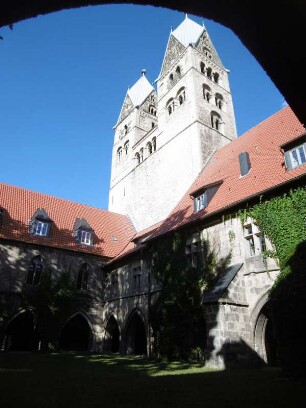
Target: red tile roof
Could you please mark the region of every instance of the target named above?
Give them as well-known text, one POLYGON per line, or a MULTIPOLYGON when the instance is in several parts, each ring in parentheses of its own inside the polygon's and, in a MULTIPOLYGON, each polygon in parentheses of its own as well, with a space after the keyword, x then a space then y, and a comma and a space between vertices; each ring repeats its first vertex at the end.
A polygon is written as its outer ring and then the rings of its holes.
POLYGON ((306 174, 306 164, 289 171, 285 168, 284 155, 281 146, 305 134, 305 129, 288 106, 275 114, 216 152, 212 158, 175 208, 156 232, 154 236, 160 235, 187 223, 223 210, 249 198, 260 194, 274 187, 279 186, 289 181, 306 174), (206 208, 195 213, 191 194, 198 190, 203 189, 207 186, 218 182, 223 181, 206 208), (240 152, 248 152, 250 157, 251 169, 244 177, 240 176, 239 156, 240 152))
POLYGON ((0 238, 20 241, 30 243, 99 255, 108 258, 112 258, 118 255, 126 246, 136 233, 128 217, 107 211, 47 195, 30 191, 22 188, 0 183, 0 207, 5 208, 2 225, 0 225, 0 238), (43 208, 51 219, 52 223, 50 238, 44 237, 36 237, 29 234, 29 221, 33 216, 35 212, 38 208, 43 208), (85 218, 94 232, 94 243, 93 247, 78 244, 72 234, 74 225, 76 218, 85 218))
POLYGON ((158 228, 164 221, 161 221, 157 223, 152 225, 141 231, 139 231, 127 245, 119 255, 110 262, 110 264, 119 260, 120 260, 125 257, 133 254, 137 252, 142 248, 145 248, 145 241, 151 237, 158 228))

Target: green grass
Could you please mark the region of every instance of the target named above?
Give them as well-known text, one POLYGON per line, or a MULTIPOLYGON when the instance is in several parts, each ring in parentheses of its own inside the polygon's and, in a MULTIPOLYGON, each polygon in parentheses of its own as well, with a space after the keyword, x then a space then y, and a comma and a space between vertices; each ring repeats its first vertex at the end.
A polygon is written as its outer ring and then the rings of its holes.
POLYGON ((219 371, 208 370, 198 365, 191 365, 179 362, 167 364, 134 357, 122 357, 92 354, 56 353, 52 354, 2 353, 0 357, 0 408, 19 407, 44 408, 73 407, 152 408, 170 407, 247 408, 259 407, 263 408, 298 407, 306 407, 306 380, 294 380, 283 377, 278 369, 242 369, 219 371))

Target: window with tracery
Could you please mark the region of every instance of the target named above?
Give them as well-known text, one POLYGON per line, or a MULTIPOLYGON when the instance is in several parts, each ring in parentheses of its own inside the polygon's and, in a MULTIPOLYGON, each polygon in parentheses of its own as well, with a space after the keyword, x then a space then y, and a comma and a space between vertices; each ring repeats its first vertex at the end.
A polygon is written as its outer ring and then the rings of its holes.
POLYGON ((153 151, 156 151, 156 138, 155 136, 152 140, 152 145, 153 151))
POLYGON ((152 146, 153 145, 149 142, 148 141, 146 148, 147 146, 148 155, 151 155, 153 151, 152 146))
POLYGON ((128 153, 129 145, 129 141, 126 141, 124 145, 125 154, 127 155, 128 153))
POLYGON ((80 290, 87 290, 88 285, 89 271, 89 266, 87 263, 83 263, 78 273, 77 278, 77 289, 80 290))
POLYGON ((175 105, 174 103, 174 99, 172 98, 167 102, 167 106, 168 114, 171 115, 173 113, 175 105))
POLYGON ((211 89, 208 85, 204 84, 203 85, 203 95, 204 99, 208 102, 210 102, 211 97, 212 93, 211 94, 211 89))
POLYGON ((215 130, 221 131, 221 127, 222 123, 221 116, 219 114, 215 112, 211 112, 211 124, 212 128, 217 129, 215 130))
POLYGON ((135 154, 136 163, 139 164, 140 164, 140 156, 138 152, 135 154))
POLYGON ((29 265, 28 269, 28 273, 26 281, 27 284, 35 285, 39 284, 41 279, 43 267, 42 258, 40 255, 33 257, 29 265))
POLYGON ((178 98, 179 105, 182 105, 184 102, 186 98, 186 96, 185 89, 183 88, 181 88, 178 93, 177 99, 178 98))
POLYGON ((118 161, 120 161, 122 157, 122 147, 119 147, 117 150, 117 155, 118 161))
POLYGON ((223 96, 221 94, 217 93, 215 95, 215 105, 220 109, 224 108, 223 107, 223 96))

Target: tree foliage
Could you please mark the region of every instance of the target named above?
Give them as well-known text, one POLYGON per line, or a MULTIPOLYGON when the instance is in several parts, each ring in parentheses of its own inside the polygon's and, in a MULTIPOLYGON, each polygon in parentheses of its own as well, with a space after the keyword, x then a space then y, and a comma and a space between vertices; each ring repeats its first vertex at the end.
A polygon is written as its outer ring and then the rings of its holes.
POLYGON ((203 350, 206 340, 204 310, 202 299, 203 289, 209 287, 215 275, 217 264, 215 254, 210 250, 207 242, 201 241, 199 249, 194 255, 192 260, 186 256, 185 247, 188 236, 186 232, 180 232, 155 244, 152 250, 153 263, 152 268, 153 275, 162 288, 159 297, 153 306, 151 314, 151 323, 154 335, 156 353, 170 359, 179 358, 188 359, 194 349, 203 350))
POLYGON ((69 313, 72 305, 72 301, 75 291, 70 279, 69 272, 65 271, 62 271, 59 277, 55 280, 52 276, 51 270, 44 273, 39 284, 30 291, 23 299, 24 308, 34 312, 36 332, 37 337, 41 343, 41 350, 47 350, 50 346, 55 347, 57 336, 59 329, 63 323, 63 319, 65 319, 69 313))
POLYGON ((264 234, 269 238, 275 248, 275 252, 266 255, 277 257, 280 267, 280 273, 270 293, 272 315, 277 338, 280 362, 286 371, 300 375, 304 370, 306 362, 306 353, 303 333, 306 326, 306 273, 305 269, 306 261, 306 188, 298 188, 284 195, 259 203, 243 214, 256 220, 264 234))

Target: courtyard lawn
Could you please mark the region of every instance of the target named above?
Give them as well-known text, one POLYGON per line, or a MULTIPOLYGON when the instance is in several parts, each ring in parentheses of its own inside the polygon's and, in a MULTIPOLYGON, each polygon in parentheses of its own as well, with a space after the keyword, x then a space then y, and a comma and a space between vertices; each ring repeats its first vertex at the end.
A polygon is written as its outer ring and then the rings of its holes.
POLYGON ((306 380, 296 380, 285 378, 278 369, 242 369, 219 371, 208 370, 200 366, 181 363, 159 363, 141 358, 91 354, 69 353, 40 354, 36 353, 0 353, 0 408, 21 407, 41 408, 72 407, 96 407, 153 408, 168 407, 249 408, 258 407, 262 408, 299 407, 306 407, 306 380))

